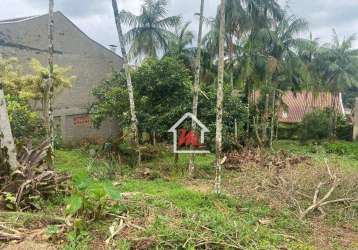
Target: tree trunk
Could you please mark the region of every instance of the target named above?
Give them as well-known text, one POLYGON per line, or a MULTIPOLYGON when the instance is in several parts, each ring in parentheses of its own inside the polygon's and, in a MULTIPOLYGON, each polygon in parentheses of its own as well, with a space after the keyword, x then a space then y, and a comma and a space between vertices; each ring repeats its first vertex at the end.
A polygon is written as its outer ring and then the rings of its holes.
POLYGON ((12 170, 16 169, 17 164, 16 155, 16 150, 9 120, 6 102, 5 99, 4 92, 0 82, 0 137, 4 138, 0 139, 1 147, 6 147, 8 151, 9 160, 8 162, 12 170))
POLYGON ((275 132, 275 128, 276 112, 276 90, 274 90, 272 96, 272 106, 271 119, 270 136, 270 148, 272 151, 273 147, 273 141, 275 132))
POLYGON ((262 136, 262 141, 267 147, 267 138, 268 138, 267 134, 267 130, 269 121, 268 122, 269 112, 269 94, 266 94, 265 97, 265 101, 264 112, 262 124, 262 132, 261 130, 262 136))
POLYGON ((219 54, 218 71, 217 94, 216 118, 216 169, 215 188, 214 190, 217 194, 221 193, 221 169, 222 161, 221 163, 222 155, 222 131, 223 123, 222 125, 223 107, 223 92, 224 70, 224 49, 225 27, 225 0, 221 0, 220 13, 220 25, 219 48, 219 54))
POLYGON ((234 88, 234 66, 233 62, 234 62, 233 58, 234 50, 234 44, 233 37, 234 36, 230 35, 229 53, 230 73, 230 86, 231 86, 233 90, 234 88))
POLYGON ((250 136, 250 112, 251 110, 250 111, 251 104, 250 106, 251 98, 252 98, 251 95, 251 91, 249 86, 247 86, 247 114, 246 131, 246 141, 249 142, 250 136))
POLYGON ((49 141, 50 145, 48 153, 48 163, 51 168, 54 163, 54 127, 53 112, 53 108, 52 103, 54 94, 53 77, 53 71, 54 67, 53 64, 54 44, 53 40, 54 36, 53 37, 54 29, 54 0, 49 0, 49 9, 48 32, 48 53, 49 51, 48 60, 48 69, 49 71, 48 78, 44 99, 44 107, 45 127, 47 131, 47 137, 49 141))
POLYGON ((112 5, 114 13, 115 20, 118 34, 121 51, 123 59, 123 65, 125 72, 127 80, 127 86, 130 106, 131 120, 132 142, 136 145, 138 145, 138 122, 136 114, 134 98, 133 87, 129 67, 127 54, 126 52, 124 38, 121 25, 121 22, 118 10, 117 2, 116 0, 112 0, 112 5))
POLYGON ((355 102, 355 106, 353 112, 353 141, 358 140, 358 97, 356 97, 355 102))
MULTIPOLYGON (((197 51, 195 63, 195 76, 194 83, 193 100, 193 104, 192 109, 193 115, 197 117, 198 113, 198 106, 199 90, 200 82, 201 60, 202 38, 202 31, 204 18, 203 14, 204 10, 204 0, 201 0, 200 11, 199 31, 198 32, 197 51)), ((193 176, 194 171, 195 167, 194 164, 195 154, 191 154, 190 156, 189 169, 189 177, 193 176)), ((196 123, 192 120, 192 128, 194 132, 196 128, 196 123)))

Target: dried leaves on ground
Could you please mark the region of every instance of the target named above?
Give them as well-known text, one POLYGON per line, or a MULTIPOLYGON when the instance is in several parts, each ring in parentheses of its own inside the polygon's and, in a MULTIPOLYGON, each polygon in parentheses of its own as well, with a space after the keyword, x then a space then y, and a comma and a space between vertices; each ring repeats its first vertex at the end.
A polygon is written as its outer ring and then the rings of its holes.
POLYGON ((231 152, 226 155, 227 158, 225 164, 225 169, 231 170, 240 169, 241 166, 251 164, 255 164, 263 167, 272 168, 272 167, 277 168, 284 168, 297 165, 301 163, 306 162, 310 159, 308 156, 299 156, 290 154, 284 151, 280 151, 275 153, 272 153, 268 151, 259 149, 245 149, 240 152, 231 152))

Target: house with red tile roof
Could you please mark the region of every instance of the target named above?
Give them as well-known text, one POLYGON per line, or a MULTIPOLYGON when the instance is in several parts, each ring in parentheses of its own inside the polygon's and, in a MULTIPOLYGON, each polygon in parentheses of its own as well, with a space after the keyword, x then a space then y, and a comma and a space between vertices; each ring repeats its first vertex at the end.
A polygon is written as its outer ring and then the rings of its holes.
POLYGON ((283 105, 281 107, 278 113, 279 122, 288 124, 292 124, 301 122, 305 114, 309 113, 317 109, 334 108, 338 114, 344 115, 345 113, 341 94, 335 95, 330 94, 332 93, 326 92, 314 93, 307 91, 296 92, 288 91, 283 94, 282 101, 283 105))

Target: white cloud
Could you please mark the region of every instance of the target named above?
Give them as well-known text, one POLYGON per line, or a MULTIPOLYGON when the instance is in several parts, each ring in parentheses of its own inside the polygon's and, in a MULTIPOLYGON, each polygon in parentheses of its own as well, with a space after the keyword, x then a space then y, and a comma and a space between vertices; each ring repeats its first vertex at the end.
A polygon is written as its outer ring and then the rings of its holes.
MULTIPOLYGON (((323 42, 330 41, 332 34, 332 28, 336 29, 338 34, 342 37, 346 37, 353 33, 358 31, 358 17, 357 13, 358 5, 358 0, 278 0, 282 6, 288 1, 291 13, 304 18, 309 22, 313 35, 320 37, 323 42)), ((91 37, 104 45, 113 44, 118 40, 116 35, 113 15, 110 0, 55 0, 55 9, 61 11, 67 16, 86 33, 91 37)), ((0 19, 5 19, 24 16, 43 14, 47 12, 47 0, 1 0, 0 19)), ((198 19, 194 14, 199 12, 199 8, 200 0, 169 0, 169 15, 181 15, 185 21, 192 21, 191 28, 196 33, 198 25, 198 19)), ((119 9, 124 9, 138 14, 143 0, 122 0, 118 1, 119 9)), ((220 0, 205 0, 205 17, 214 17, 220 0)))

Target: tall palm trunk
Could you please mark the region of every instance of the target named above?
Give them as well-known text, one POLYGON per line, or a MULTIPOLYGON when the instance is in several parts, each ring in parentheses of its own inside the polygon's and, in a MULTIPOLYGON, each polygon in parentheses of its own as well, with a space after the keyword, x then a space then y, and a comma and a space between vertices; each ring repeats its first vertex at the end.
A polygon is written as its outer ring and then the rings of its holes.
POLYGON ((229 52, 230 74, 230 85, 233 89, 234 87, 234 59, 233 54, 234 56, 234 46, 233 35, 230 35, 229 48, 229 52))
POLYGON ((267 146, 268 137, 267 133, 269 120, 269 94, 266 94, 265 96, 265 100, 264 111, 262 125, 262 139, 263 143, 267 146))
POLYGON ((271 151, 273 148, 273 144, 275 129, 276 111, 276 90, 274 90, 272 94, 272 103, 271 118, 270 135, 270 143, 269 143, 271 151))
POLYGON ((6 147, 8 151, 9 162, 8 162, 12 170, 16 169, 17 164, 16 155, 16 150, 9 120, 6 102, 5 100, 4 91, 3 92, 1 81, 0 83, 0 139, 1 147, 6 147))
MULTIPOLYGON (((193 101, 192 111, 195 117, 197 117, 198 113, 198 106, 199 88, 200 82, 201 60, 202 38, 202 32, 204 17, 204 0, 201 0, 200 11, 199 29, 198 33, 197 50, 196 58, 195 63, 195 78, 194 82, 193 101)), ((189 176, 192 176, 194 171, 195 166, 194 165, 194 161, 195 155, 191 154, 190 158, 189 167, 189 176)), ((193 120, 192 125, 192 129, 195 130, 196 128, 196 124, 193 120)))
POLYGON ((127 86, 129 98, 130 108, 131 118, 131 122, 132 140, 135 145, 138 145, 139 140, 138 139, 138 125, 137 127, 138 122, 136 114, 135 107, 133 88, 129 67, 127 53, 125 47, 124 37, 123 34, 121 25, 121 21, 119 15, 118 9, 117 2, 116 0, 112 0, 112 5, 114 13, 115 20, 118 34, 121 51, 123 59, 123 65, 125 72, 127 80, 127 86))
POLYGON ((219 52, 218 73, 217 90, 216 123, 216 171, 215 186, 215 190, 214 188, 215 193, 221 193, 221 167, 222 161, 221 163, 222 155, 222 131, 223 123, 222 125, 223 107, 223 92, 224 70, 224 50, 225 28, 225 0, 221 0, 220 15, 220 24, 219 47, 219 52))
POLYGON ((48 153, 48 162, 49 166, 53 166, 54 146, 54 128, 53 111, 53 107, 52 105, 54 93, 53 78, 53 74, 54 68, 53 64, 54 44, 53 40, 54 38, 53 34, 54 32, 54 0, 49 0, 49 9, 48 32, 48 53, 49 51, 48 60, 48 69, 49 71, 47 85, 45 89, 44 102, 44 108, 45 126, 47 133, 47 135, 50 145, 48 153))

